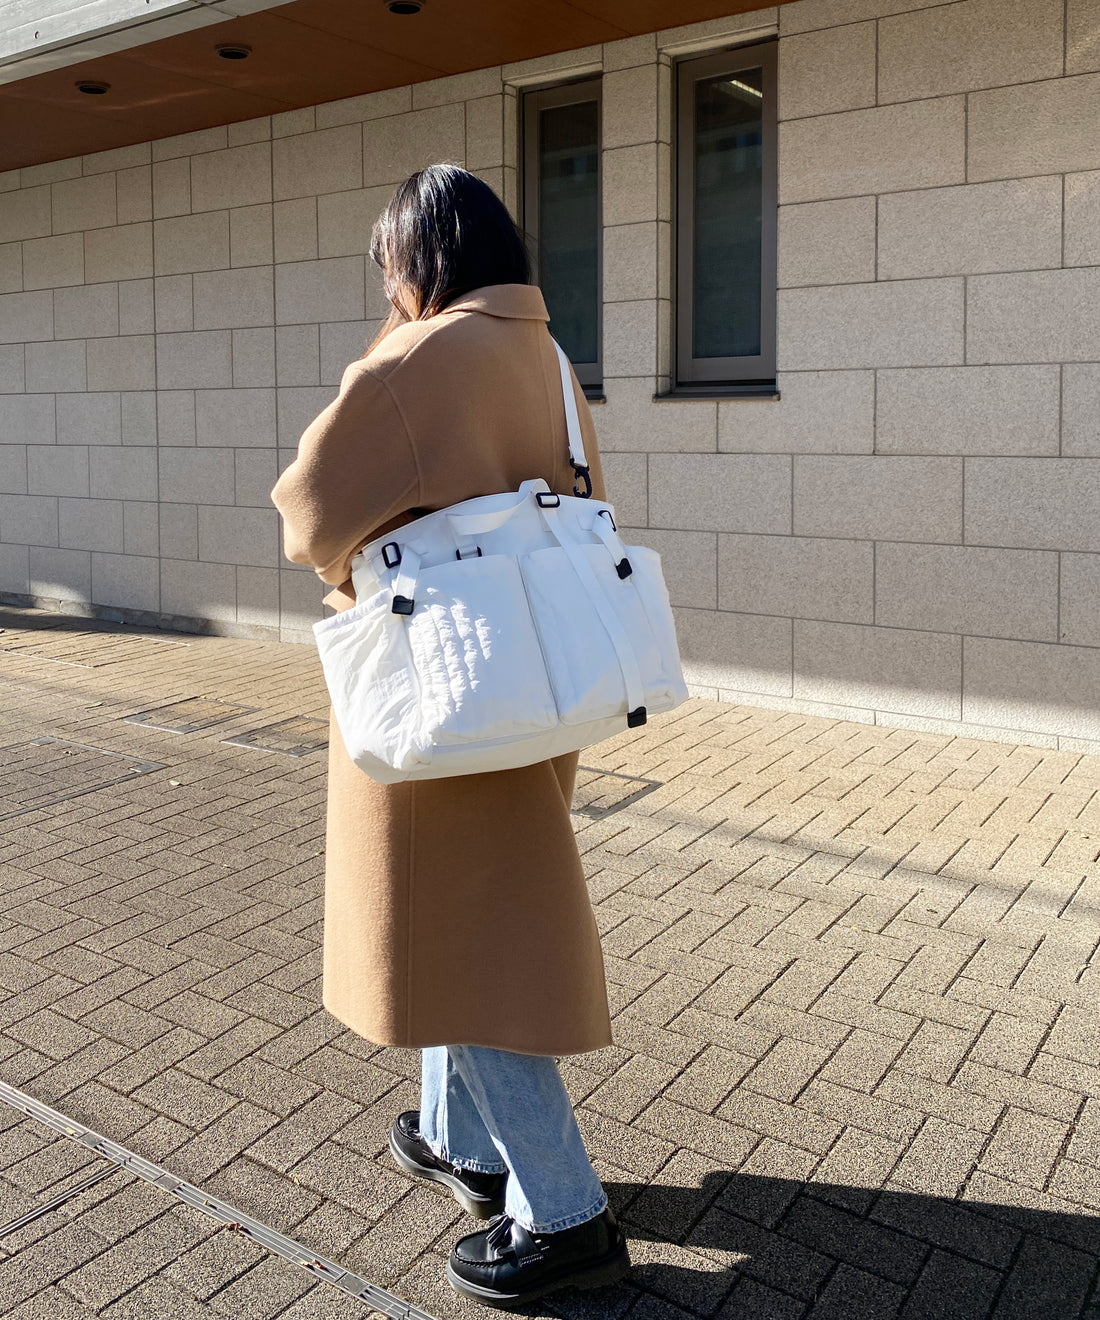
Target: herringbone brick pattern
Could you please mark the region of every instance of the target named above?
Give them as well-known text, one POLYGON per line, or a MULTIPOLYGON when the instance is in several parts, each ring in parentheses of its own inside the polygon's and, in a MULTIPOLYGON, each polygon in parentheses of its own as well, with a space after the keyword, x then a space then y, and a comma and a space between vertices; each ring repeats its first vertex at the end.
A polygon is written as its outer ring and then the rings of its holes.
MULTIPOLYGON (((616 1047, 563 1062, 591 1151, 628 1228, 636 1271, 627 1285, 548 1300, 547 1314, 644 1320, 939 1320, 1100 1320, 1100 865, 1100 759, 696 701, 584 754, 575 821, 603 937, 616 1021, 616 1047)), ((452 1201, 399 1177, 383 1153, 391 1117, 417 1101, 415 1054, 376 1048, 345 1030, 320 1008, 324 763, 319 753, 296 758, 224 744, 221 739, 294 715, 324 717, 327 704, 311 649, 214 638, 155 637, 24 611, 0 616, 0 699, 5 747, 53 737, 30 798, 0 762, 0 795, 31 803, 0 826, 0 1076, 442 1317, 473 1314, 442 1282, 442 1259, 465 1222, 452 1201), (125 716, 195 696, 260 708, 184 737, 124 722, 125 716), (160 766, 76 796, 88 746, 160 766), (53 772, 60 789, 42 806, 42 778, 53 772)), ((365 1308, 128 1176, 117 1173, 0 1243, 0 1312, 23 1319, 356 1316, 365 1308)), ((0 1225, 90 1173, 93 1158, 8 1110, 0 1132, 0 1225)))

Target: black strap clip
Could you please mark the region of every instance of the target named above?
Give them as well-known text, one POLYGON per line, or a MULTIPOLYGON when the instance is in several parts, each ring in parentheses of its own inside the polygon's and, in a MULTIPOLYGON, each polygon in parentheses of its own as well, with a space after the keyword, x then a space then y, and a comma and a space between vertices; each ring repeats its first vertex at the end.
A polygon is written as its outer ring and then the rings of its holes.
POLYGON ((536 501, 539 506, 543 508, 556 507, 560 506, 560 497, 557 493, 540 491, 536 493, 536 501))
POLYGON ((579 465, 570 460, 576 477, 583 483, 583 489, 575 483, 573 494, 584 499, 592 496, 592 485, 590 477, 590 468, 586 465, 579 465))
POLYGON ((398 567, 401 563, 402 555, 400 547, 397 542, 388 542, 383 545, 381 549, 381 554, 383 562, 386 568, 393 569, 398 567))
POLYGON ((624 579, 628 577, 632 574, 632 567, 628 558, 625 557, 616 564, 616 570, 619 578, 624 579))
POLYGON ((470 557, 482 557, 483 553, 480 546, 475 547, 476 554, 464 554, 461 549, 456 549, 456 559, 461 560, 470 557))
POLYGON ((410 598, 400 595, 394 595, 392 603, 392 612, 399 615, 412 615, 414 608, 414 600, 410 598))
POLYGON ((613 530, 617 531, 617 525, 610 509, 606 508, 598 510, 598 515, 607 517, 611 525, 613 530))
POLYGON ((639 706, 634 710, 627 713, 627 724, 629 728, 634 728, 643 725, 647 722, 647 714, 645 706, 639 706))

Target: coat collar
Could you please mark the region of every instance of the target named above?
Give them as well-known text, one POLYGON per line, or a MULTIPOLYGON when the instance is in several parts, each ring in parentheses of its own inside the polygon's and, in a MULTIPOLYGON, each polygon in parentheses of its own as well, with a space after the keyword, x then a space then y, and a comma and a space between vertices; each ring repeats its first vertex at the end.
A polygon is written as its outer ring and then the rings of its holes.
POLYGON ((541 291, 537 286, 518 284, 496 284, 472 290, 444 308, 441 315, 457 312, 476 311, 499 317, 548 321, 549 317, 541 291))

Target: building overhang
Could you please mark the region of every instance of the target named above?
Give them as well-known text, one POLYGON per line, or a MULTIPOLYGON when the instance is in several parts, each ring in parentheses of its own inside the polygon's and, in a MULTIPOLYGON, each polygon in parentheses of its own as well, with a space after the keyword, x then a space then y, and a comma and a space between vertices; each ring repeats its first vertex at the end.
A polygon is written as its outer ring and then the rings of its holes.
POLYGON ((95 152, 450 75, 593 45, 758 8, 758 0, 467 0, 425 0, 419 14, 394 14, 385 0, 297 0, 273 6, 262 0, 94 0, 61 6, 54 0, 19 0, 13 7, 19 20, 0 30, 0 171, 95 152), (216 50, 224 45, 248 48, 247 58, 225 59, 216 50), (77 84, 106 86, 102 94, 83 93, 77 84))

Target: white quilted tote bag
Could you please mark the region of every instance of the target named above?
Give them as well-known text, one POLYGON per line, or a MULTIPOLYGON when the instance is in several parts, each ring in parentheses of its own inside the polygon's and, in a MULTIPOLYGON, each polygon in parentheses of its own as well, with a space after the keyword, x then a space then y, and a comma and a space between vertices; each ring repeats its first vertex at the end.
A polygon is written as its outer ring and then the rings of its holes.
POLYGON ((593 499, 568 361, 557 345, 572 465, 586 488, 583 494, 559 496, 542 479, 526 481, 515 491, 475 498, 434 512, 366 545, 351 563, 357 605, 313 626, 341 738, 354 763, 381 783, 510 769, 588 746, 680 704, 687 698, 668 595, 656 551, 622 544, 611 504, 593 499))

